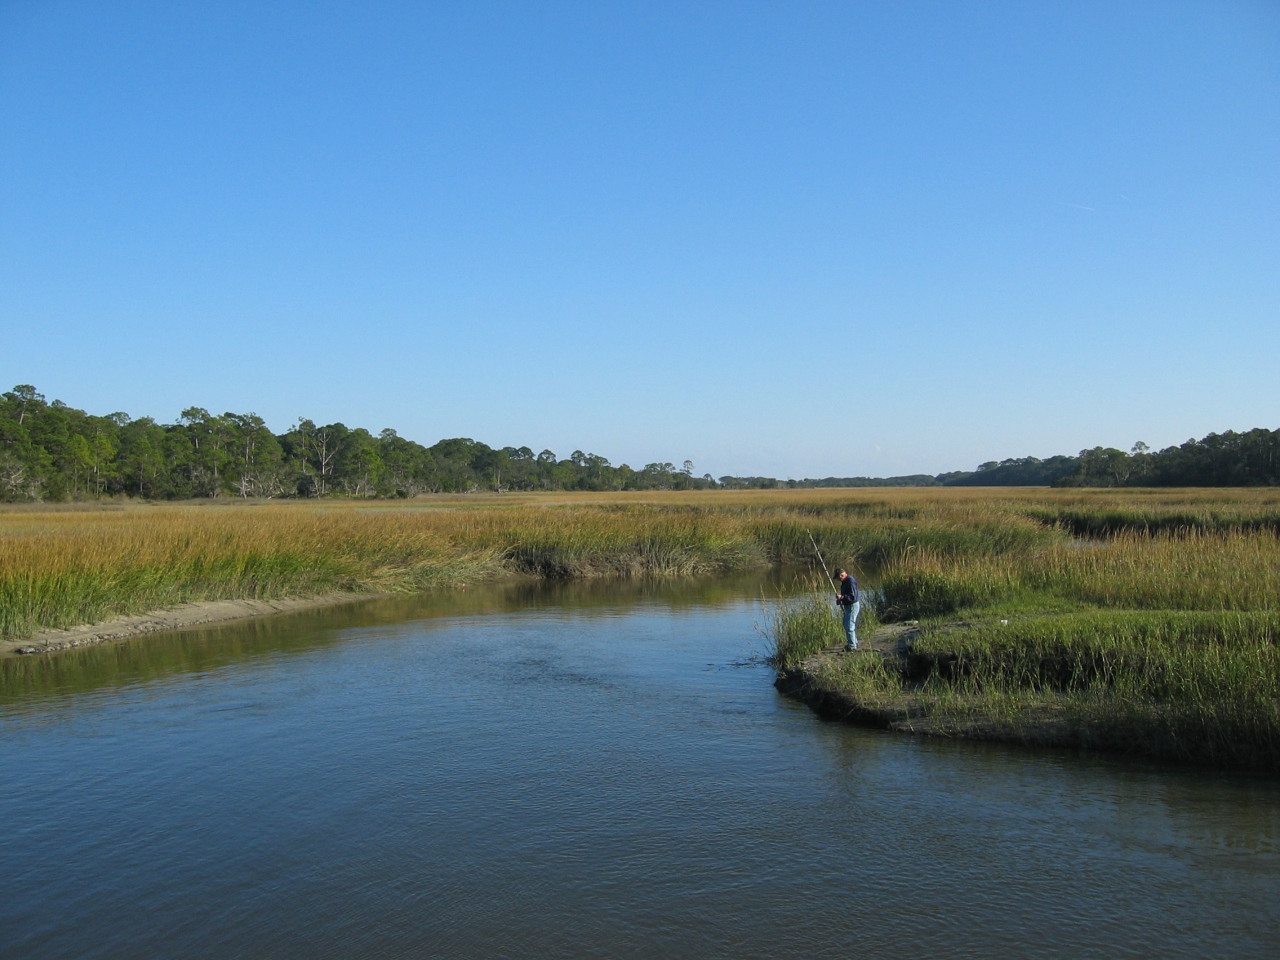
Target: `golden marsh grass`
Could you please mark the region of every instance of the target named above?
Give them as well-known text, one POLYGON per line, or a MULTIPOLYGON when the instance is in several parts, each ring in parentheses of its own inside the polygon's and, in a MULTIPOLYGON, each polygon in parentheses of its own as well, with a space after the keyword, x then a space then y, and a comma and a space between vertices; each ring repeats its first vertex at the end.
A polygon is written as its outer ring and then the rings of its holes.
POLYGON ((691 576, 772 564, 812 564, 811 532, 830 562, 883 568, 887 615, 936 616, 989 603, 1184 609, 1270 609, 1280 584, 1276 529, 1280 500, 1277 491, 1109 491, 988 488, 658 492, 654 493, 443 496, 391 502, 347 501, 31 507, 0 510, 0 632, 9 637, 195 599, 305 595, 339 589, 380 592, 413 590, 502 576, 691 576), (1086 540, 1075 535, 1083 518, 1102 518, 1086 540))

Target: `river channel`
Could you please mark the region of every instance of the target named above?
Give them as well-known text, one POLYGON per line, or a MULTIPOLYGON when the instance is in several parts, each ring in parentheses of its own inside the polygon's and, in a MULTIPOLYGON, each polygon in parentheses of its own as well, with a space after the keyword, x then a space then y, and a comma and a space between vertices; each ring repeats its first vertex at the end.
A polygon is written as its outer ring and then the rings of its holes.
POLYGON ((1277 781, 1065 753, 920 739, 824 722, 774 691, 760 636, 760 579, 691 583, 500 586, 445 596, 386 600, 0 664, 0 957, 13 958, 831 957, 902 958, 1264 957, 1280 955, 1280 788, 1277 781))

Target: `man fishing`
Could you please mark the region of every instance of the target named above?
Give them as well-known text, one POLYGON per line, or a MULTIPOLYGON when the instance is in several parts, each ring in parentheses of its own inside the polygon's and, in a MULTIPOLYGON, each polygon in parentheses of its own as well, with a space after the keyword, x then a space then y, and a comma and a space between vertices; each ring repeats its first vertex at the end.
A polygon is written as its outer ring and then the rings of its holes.
POLYGON ((847 640, 847 650, 854 651, 858 649, 858 642, 856 634, 857 619, 860 611, 860 593, 856 579, 842 568, 837 568, 836 575, 839 581, 839 591, 836 598, 838 604, 842 610, 843 624, 847 640))

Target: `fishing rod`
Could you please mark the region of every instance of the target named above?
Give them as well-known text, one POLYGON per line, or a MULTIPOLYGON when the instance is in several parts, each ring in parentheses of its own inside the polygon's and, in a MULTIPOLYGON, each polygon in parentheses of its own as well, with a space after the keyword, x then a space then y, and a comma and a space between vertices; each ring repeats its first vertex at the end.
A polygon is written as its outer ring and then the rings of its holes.
POLYGON ((837 588, 818 546, 811 532, 807 528, 806 531, 812 544, 833 591, 839 593, 837 588))

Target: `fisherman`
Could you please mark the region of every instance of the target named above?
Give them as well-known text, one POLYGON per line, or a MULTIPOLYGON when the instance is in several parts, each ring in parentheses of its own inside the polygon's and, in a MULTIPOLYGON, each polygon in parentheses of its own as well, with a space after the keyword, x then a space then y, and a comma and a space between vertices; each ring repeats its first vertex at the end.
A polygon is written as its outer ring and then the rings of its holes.
POLYGON ((856 626, 860 608, 860 593, 856 579, 845 570, 837 567, 836 574, 839 581, 839 592, 836 597, 838 605, 842 608, 843 624, 847 640, 847 650, 854 651, 858 649, 858 642, 856 634, 856 626))

